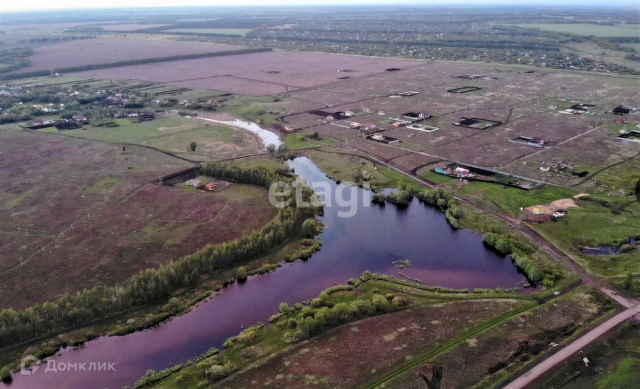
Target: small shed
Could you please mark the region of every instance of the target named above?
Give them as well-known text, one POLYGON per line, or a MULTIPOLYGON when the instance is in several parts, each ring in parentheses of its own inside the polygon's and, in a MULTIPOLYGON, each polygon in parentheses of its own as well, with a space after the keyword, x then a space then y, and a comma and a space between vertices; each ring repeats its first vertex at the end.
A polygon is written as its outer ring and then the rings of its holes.
POLYGON ((204 185, 203 184, 200 180, 194 179, 192 179, 185 182, 186 185, 196 188, 200 188, 204 185))
POLYGON ((457 167, 454 171, 458 177, 466 177, 468 176, 470 172, 469 169, 466 169, 461 167, 457 167))
POLYGON ((210 191, 214 191, 218 184, 216 182, 212 181, 208 183, 204 186, 204 188, 205 190, 210 191))

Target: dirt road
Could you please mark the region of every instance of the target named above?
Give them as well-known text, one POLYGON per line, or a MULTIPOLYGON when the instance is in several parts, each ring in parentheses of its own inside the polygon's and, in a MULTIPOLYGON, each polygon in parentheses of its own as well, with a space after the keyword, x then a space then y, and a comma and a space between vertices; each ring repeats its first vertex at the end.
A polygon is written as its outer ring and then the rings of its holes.
POLYGON ((619 324, 637 314, 640 314, 640 305, 620 313, 583 335, 572 343, 566 346, 555 354, 537 365, 514 381, 502 389, 520 389, 525 387, 554 367, 569 357, 582 349, 619 324))

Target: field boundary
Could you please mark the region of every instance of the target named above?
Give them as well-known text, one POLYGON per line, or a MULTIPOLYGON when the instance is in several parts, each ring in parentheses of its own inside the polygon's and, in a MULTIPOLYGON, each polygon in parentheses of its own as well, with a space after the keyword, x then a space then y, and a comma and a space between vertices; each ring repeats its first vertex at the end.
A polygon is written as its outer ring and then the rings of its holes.
POLYGON ((537 301, 533 303, 527 304, 492 319, 464 333, 460 336, 423 354, 423 355, 392 371, 383 377, 367 385, 359 387, 362 389, 374 389, 408 371, 417 367, 422 364, 427 362, 434 357, 453 348, 462 342, 478 334, 487 330, 495 325, 505 321, 540 305, 537 301))
POLYGON ((195 59, 223 56, 237 55, 268 52, 274 51, 270 48, 254 48, 252 49, 245 49, 204 53, 198 54, 179 55, 173 56, 148 58, 144 59, 123 61, 107 63, 86 65, 69 67, 54 68, 50 70, 43 70, 31 72, 17 73, 9 74, 0 76, 0 80, 11 80, 15 79, 50 75, 57 73, 66 73, 120 67, 140 65, 152 63, 168 62, 195 59))

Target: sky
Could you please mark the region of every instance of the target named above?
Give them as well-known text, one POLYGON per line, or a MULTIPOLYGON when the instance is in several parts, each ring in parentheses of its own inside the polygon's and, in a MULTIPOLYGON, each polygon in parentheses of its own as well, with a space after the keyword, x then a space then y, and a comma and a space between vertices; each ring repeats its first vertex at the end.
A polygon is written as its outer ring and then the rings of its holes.
MULTIPOLYGON (((602 5, 601 0, 563 0, 559 2, 555 0, 313 0, 309 1, 291 0, 102 0, 98 1, 74 0, 34 0, 22 1, 0 0, 0 12, 29 11, 60 9, 114 8, 149 7, 196 6, 254 6, 259 5, 263 6, 276 5, 324 5, 373 4, 391 4, 395 5, 402 4, 453 4, 490 5, 498 4, 505 5, 529 5, 533 6, 540 5, 602 5)), ((615 4, 633 6, 640 9, 640 2, 636 0, 612 0, 605 3, 610 6, 615 4)))

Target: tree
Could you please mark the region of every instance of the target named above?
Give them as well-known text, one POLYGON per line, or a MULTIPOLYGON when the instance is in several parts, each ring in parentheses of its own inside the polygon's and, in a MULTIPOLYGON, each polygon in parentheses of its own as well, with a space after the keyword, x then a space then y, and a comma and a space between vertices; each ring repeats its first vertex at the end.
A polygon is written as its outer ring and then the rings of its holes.
POLYGON ((238 280, 243 281, 247 279, 247 269, 244 267, 239 267, 236 271, 236 276, 238 280))
POLYGON ((431 368, 431 380, 425 372, 418 371, 418 376, 424 380, 427 385, 427 389, 440 389, 443 376, 443 368, 444 367, 430 364, 426 366, 431 368))
POLYGON ((195 151, 197 147, 197 143, 195 142, 191 142, 189 147, 192 152, 196 152, 195 151))
POLYGON ((633 284, 633 275, 631 271, 629 271, 626 275, 625 282, 624 280, 624 285, 625 289, 629 290, 632 288, 633 284))
POLYGON ((8 366, 4 366, 0 371, 0 378, 3 382, 7 383, 11 383, 12 381, 11 371, 10 370, 8 366))
POLYGON ((276 149, 276 148, 275 144, 269 144, 268 146, 267 144, 266 150, 270 153, 274 153, 276 149))
POLYGON ((317 221, 312 218, 308 218, 310 219, 305 220, 302 225, 302 230, 305 235, 309 237, 314 237, 318 232, 317 225, 317 221))

